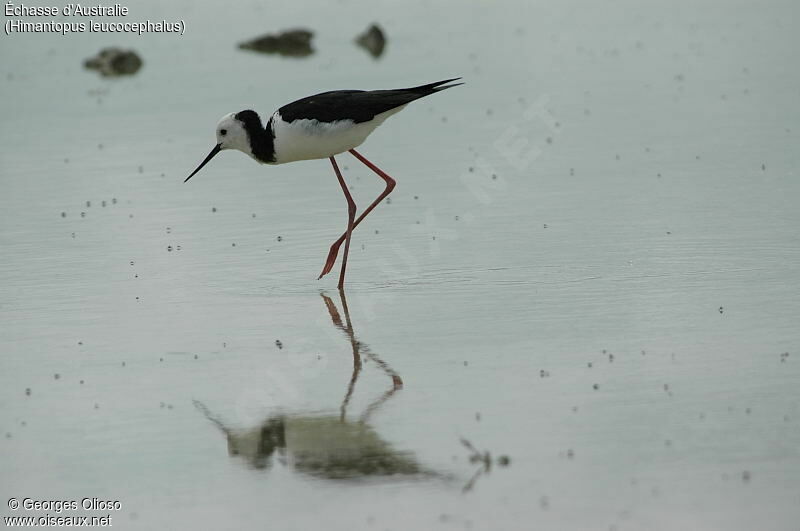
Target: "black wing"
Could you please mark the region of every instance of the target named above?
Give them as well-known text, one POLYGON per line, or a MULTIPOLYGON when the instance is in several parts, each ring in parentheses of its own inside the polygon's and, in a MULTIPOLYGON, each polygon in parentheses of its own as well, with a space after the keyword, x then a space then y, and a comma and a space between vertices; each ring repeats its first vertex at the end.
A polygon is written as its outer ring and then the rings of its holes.
POLYGON ((326 122, 331 122, 341 120, 351 120, 357 123, 369 121, 377 115, 434 93, 463 83, 444 85, 461 78, 454 78, 438 82, 411 88, 388 90, 362 91, 358 90, 342 90, 326 92, 304 98, 283 106, 278 111, 284 121, 289 122, 301 119, 313 119, 326 122))

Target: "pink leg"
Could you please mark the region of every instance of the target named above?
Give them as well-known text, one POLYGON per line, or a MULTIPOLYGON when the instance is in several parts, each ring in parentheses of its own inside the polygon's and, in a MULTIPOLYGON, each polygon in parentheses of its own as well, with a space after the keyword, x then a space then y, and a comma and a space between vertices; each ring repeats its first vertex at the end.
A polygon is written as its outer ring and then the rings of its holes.
MULTIPOLYGON (((386 182, 386 188, 378 197, 354 222, 352 229, 359 225, 364 218, 386 197, 391 193, 396 184, 395 180, 364 157, 354 149, 350 149, 350 153, 352 154, 373 171, 386 182)), ((332 270, 334 264, 340 247, 342 243, 349 240, 351 228, 332 244, 324 267, 319 277, 320 279, 332 270)), ((343 269, 347 255, 349 243, 346 243, 343 261, 343 269)))
POLYGON ((338 288, 343 290, 349 248, 350 244, 352 231, 355 225, 354 221, 356 210, 356 205, 350 193, 333 156, 331 156, 330 160, 338 180, 347 200, 348 206, 348 221, 347 230, 345 234, 345 246, 342 263, 338 288))

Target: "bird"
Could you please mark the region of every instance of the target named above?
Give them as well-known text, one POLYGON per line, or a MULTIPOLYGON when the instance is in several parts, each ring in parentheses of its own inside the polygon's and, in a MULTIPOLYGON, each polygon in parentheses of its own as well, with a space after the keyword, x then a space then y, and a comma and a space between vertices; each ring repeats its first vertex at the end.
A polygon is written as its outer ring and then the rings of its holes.
POLYGON ((333 270, 341 243, 345 245, 341 265, 338 288, 343 290, 352 232, 375 207, 393 191, 397 181, 354 149, 363 143, 372 132, 388 118, 402 110, 411 102, 464 83, 454 83, 462 78, 452 78, 409 88, 381 90, 334 90, 306 97, 285 105, 274 112, 264 124, 260 115, 251 109, 224 115, 216 126, 216 144, 208 155, 183 182, 187 182, 221 151, 232 149, 243 152, 259 163, 274 165, 306 160, 329 159, 348 204, 348 218, 346 231, 331 246, 319 279, 333 270), (357 208, 334 156, 348 151, 386 183, 383 192, 356 218, 357 208))

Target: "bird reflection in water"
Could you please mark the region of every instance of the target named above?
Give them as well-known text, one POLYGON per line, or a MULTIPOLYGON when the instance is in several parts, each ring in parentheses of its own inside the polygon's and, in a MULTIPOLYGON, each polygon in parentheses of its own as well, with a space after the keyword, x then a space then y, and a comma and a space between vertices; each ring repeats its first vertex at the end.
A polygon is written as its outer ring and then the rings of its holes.
POLYGON ((252 468, 267 469, 275 458, 297 471, 317 477, 335 480, 362 477, 378 477, 398 475, 413 476, 428 476, 432 473, 424 469, 410 453, 396 450, 368 424, 369 418, 402 387, 403 383, 398 374, 355 336, 344 292, 340 290, 344 321, 332 299, 323 293, 322 297, 334 326, 345 334, 351 345, 353 356, 353 372, 337 415, 278 415, 268 418, 257 427, 245 430, 235 430, 228 427, 201 403, 195 400, 195 406, 224 433, 227 439, 229 455, 244 458, 252 468), (371 360, 391 378, 391 387, 369 405, 356 421, 347 418, 347 410, 361 372, 364 357, 371 360))

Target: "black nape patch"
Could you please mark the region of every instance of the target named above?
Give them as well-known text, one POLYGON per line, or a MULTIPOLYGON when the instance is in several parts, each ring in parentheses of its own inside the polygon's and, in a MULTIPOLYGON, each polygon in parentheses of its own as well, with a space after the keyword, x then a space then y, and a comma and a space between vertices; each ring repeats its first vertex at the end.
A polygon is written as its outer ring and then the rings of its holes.
POLYGON ((244 124, 246 130, 249 132, 253 129, 263 129, 260 117, 255 111, 251 110, 244 110, 235 114, 235 118, 244 124))
POLYGON ((257 113, 252 110, 244 110, 235 114, 236 120, 242 123, 249 140, 251 151, 258 160, 266 163, 275 162, 274 143, 274 139, 271 131, 267 131, 262 124, 261 119, 257 113))

